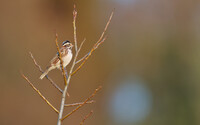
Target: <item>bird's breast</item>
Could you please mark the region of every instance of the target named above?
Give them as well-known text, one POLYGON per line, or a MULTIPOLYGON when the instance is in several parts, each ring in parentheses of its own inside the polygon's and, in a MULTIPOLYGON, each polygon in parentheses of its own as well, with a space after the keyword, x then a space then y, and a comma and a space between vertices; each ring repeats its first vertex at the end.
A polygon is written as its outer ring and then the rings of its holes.
POLYGON ((65 56, 63 58, 63 66, 66 67, 70 62, 72 58, 72 52, 68 51, 70 52, 65 56))

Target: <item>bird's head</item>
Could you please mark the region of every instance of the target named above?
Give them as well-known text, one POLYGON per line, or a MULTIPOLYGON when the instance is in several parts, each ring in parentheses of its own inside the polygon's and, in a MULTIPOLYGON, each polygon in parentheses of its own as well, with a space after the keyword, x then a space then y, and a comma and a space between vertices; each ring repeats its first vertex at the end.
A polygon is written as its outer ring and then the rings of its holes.
POLYGON ((73 46, 73 44, 69 41, 67 40, 63 42, 62 45, 63 47, 72 48, 73 46))

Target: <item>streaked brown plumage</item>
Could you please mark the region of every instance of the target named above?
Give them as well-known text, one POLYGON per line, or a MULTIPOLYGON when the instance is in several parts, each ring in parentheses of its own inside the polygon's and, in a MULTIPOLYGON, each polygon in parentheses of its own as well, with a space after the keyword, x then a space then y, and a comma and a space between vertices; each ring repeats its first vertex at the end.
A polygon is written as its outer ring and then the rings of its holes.
MULTIPOLYGON (((63 61, 63 66, 66 67, 70 62, 72 58, 72 49, 73 45, 68 41, 66 41, 68 40, 64 41, 60 50, 62 59, 63 61)), ((57 53, 55 57, 50 61, 50 64, 45 71, 40 77, 40 79, 43 79, 48 73, 50 71, 56 68, 59 69, 61 69, 59 55, 59 53, 57 53)))

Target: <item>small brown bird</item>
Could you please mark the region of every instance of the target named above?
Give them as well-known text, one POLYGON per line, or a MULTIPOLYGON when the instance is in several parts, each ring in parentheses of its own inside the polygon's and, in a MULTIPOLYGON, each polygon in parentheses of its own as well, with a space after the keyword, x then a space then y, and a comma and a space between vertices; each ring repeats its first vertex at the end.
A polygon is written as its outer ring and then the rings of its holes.
MULTIPOLYGON (((73 45, 70 43, 71 42, 67 40, 63 42, 62 45, 61 50, 60 48, 61 55, 63 62, 63 66, 65 67, 69 64, 71 60, 73 55, 72 53, 72 49, 73 45)), ((50 62, 50 64, 45 71, 40 77, 40 79, 43 79, 48 73, 50 71, 56 68, 61 70, 60 60, 59 58, 59 54, 58 51, 56 55, 50 62)))

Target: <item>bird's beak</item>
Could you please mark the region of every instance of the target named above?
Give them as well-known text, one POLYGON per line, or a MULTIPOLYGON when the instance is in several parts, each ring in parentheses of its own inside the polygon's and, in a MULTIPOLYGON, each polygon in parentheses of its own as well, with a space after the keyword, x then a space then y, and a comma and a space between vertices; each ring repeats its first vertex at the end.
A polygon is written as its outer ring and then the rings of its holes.
POLYGON ((72 45, 71 43, 71 47, 74 47, 73 43, 72 45))

